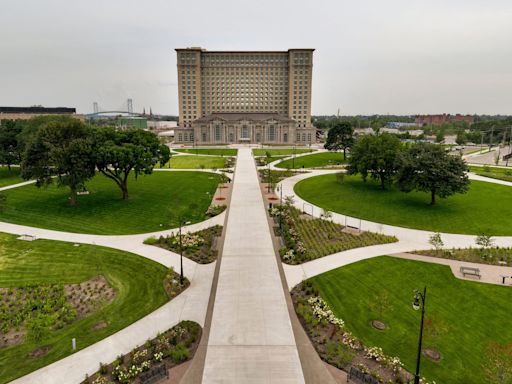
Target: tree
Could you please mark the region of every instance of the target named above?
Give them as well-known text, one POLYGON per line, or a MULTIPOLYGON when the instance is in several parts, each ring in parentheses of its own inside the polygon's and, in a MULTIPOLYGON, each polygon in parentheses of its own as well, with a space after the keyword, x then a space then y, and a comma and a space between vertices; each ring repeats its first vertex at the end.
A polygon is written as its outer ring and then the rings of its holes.
POLYGON ((459 145, 464 145, 467 141, 467 136, 464 130, 459 130, 457 133, 456 139, 456 143, 459 145))
POLYGON ((344 161, 346 158, 346 150, 352 147, 354 140, 353 136, 354 130, 349 122, 343 122, 338 120, 329 130, 324 148, 333 151, 343 150, 344 156, 344 161))
POLYGON ((58 187, 65 186, 70 187, 70 205, 76 205, 77 199, 77 191, 84 186, 85 182, 93 177, 95 173, 95 164, 91 133, 89 128, 78 119, 69 118, 50 121, 40 126, 26 148, 21 165, 21 176, 25 179, 36 179, 36 187, 51 185, 56 179, 58 187))
POLYGON ((399 139, 394 135, 386 133, 377 136, 371 135, 362 136, 352 148, 348 169, 348 174, 361 174, 364 181, 366 181, 368 174, 374 179, 380 180, 381 188, 385 190, 385 186, 397 172, 396 160, 398 155, 401 150, 401 144, 399 139))
POLYGON ((445 132, 443 128, 442 128, 440 129, 439 129, 436 135, 436 139, 435 139, 437 143, 440 143, 444 141, 445 137, 445 132))
POLYGON ((467 167, 463 159, 458 156, 454 156, 447 154, 441 146, 428 143, 423 143, 412 146, 408 151, 402 152, 398 159, 399 167, 397 178, 399 189, 407 193, 413 190, 430 192, 431 198, 431 205, 435 204, 437 196, 445 198, 456 193, 466 193, 469 189, 469 180, 467 174, 467 167))
POLYGON ((108 178, 114 181, 121 190, 123 200, 129 199, 128 188, 128 177, 133 169, 136 177, 141 174, 151 174, 155 165, 159 162, 161 164, 166 164, 170 157, 170 149, 165 145, 160 143, 156 135, 150 132, 137 129, 130 129, 121 131, 109 127, 105 128, 95 128, 94 133, 96 160, 96 165, 99 171, 108 178))
POLYGON ((8 166, 9 172, 11 169, 11 164, 19 164, 21 161, 22 147, 20 143, 19 136, 22 132, 22 128, 20 124, 16 124, 16 121, 10 120, 6 120, 1 122, 0 131, 0 164, 4 164, 8 166))
POLYGON ((444 242, 442 241, 441 234, 439 233, 433 233, 429 238, 429 243, 435 248, 436 252, 436 253, 444 246, 444 242))

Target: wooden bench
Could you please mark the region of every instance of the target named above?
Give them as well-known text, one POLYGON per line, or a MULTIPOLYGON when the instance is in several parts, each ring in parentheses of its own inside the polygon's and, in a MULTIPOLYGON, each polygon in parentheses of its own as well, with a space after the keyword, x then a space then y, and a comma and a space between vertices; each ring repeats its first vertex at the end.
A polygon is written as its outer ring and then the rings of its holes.
POLYGON ((165 378, 169 378, 168 372, 166 364, 162 364, 162 365, 156 367, 146 372, 141 373, 139 376, 140 383, 145 384, 152 384, 156 383, 165 378))
POLYGON ((349 379, 355 382, 365 384, 379 384, 378 380, 371 376, 371 375, 364 373, 355 367, 352 366, 349 371, 348 375, 347 376, 347 382, 349 382, 349 379))
POLYGON ((460 269, 461 274, 465 277, 467 275, 475 276, 479 278, 479 279, 481 278, 480 271, 478 268, 471 267, 467 267, 461 266, 460 269))

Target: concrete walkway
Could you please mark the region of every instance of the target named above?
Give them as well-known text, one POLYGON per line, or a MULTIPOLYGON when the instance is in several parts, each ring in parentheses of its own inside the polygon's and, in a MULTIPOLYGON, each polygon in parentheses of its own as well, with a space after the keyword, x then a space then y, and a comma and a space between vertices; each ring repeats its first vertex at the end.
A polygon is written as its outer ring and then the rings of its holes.
POLYGON ((239 151, 229 214, 227 222, 225 243, 221 262, 217 289, 203 375, 203 383, 304 383, 304 379, 271 238, 264 205, 259 186, 256 168, 249 148, 243 148, 239 151))

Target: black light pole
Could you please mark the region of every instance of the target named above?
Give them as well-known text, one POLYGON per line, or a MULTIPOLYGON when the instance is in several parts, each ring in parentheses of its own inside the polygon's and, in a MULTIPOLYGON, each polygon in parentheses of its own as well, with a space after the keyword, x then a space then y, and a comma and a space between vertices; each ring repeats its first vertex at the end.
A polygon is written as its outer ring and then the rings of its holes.
POLYGON ((184 222, 183 218, 179 218, 179 234, 180 254, 180 285, 182 286, 184 281, 183 264, 183 257, 182 238, 182 226, 190 224, 190 221, 184 222))
POLYGON ((420 384, 420 364, 422 345, 423 328, 424 322, 425 307, 426 295, 426 288, 425 286, 423 294, 416 292, 412 306, 414 310, 419 310, 421 307, 421 321, 419 339, 416 370, 414 380, 414 384, 420 384))

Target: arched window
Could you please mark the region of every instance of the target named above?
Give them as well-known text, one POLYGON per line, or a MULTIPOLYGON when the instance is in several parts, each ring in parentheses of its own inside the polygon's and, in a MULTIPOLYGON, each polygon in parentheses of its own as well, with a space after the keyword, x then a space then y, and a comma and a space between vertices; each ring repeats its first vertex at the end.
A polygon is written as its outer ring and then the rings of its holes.
POLYGON ((288 141, 288 133, 284 133, 283 136, 283 142, 287 143, 288 141))
POLYGON ((268 134, 268 140, 271 141, 275 141, 276 135, 276 129, 274 125, 270 125, 269 127, 268 134))
POLYGON ((221 141, 221 127, 220 125, 216 125, 215 128, 215 141, 221 141))
POLYGON ((243 139, 250 139, 249 135, 249 131, 247 125, 243 125, 241 128, 240 134, 240 138, 243 139))

